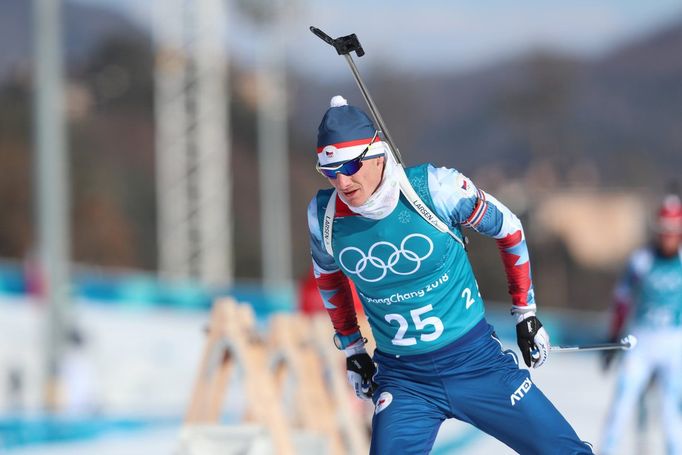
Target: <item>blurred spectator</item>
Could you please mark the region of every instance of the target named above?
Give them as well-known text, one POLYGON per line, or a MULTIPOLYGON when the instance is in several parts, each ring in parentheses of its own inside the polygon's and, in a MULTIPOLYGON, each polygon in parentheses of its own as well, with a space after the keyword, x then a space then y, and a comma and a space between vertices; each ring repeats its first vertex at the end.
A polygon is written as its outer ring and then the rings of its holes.
POLYGON ((45 293, 45 289, 43 277, 41 270, 41 266, 38 253, 32 248, 24 258, 23 267, 26 293, 30 296, 39 299, 43 298, 45 293))
POLYGON ((76 416, 89 415, 95 413, 97 408, 96 397, 96 382, 93 368, 85 349, 85 341, 80 331, 73 329, 68 336, 67 349, 61 367, 61 377, 64 393, 63 412, 69 415, 76 416))
POLYGON ((18 414, 24 410, 24 376, 21 367, 18 365, 11 365, 8 370, 7 375, 7 394, 8 410, 10 414, 18 414))
MULTIPOLYGON (((653 375, 657 375, 659 388, 662 393, 660 414, 665 433, 668 454, 682 454, 682 447, 679 431, 679 402, 682 379, 682 205, 678 196, 667 195, 658 211, 653 244, 632 254, 626 271, 615 288, 611 337, 614 341, 624 335, 625 321, 630 319, 631 332, 640 340, 636 348, 626 353, 620 373, 616 395, 606 424, 601 455, 616 454, 617 445, 634 408, 653 375)), ((612 362, 615 351, 605 351, 603 365, 606 370, 612 362)))

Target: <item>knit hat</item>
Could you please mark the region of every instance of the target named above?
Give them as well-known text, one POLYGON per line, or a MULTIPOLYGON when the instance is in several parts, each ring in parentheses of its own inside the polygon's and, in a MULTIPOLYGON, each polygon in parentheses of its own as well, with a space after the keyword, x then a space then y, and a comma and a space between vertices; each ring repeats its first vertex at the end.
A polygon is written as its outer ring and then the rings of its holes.
POLYGON ((656 230, 660 233, 678 233, 682 234, 682 203, 677 195, 672 195, 672 194, 665 197, 658 213, 656 230))
MULTIPOLYGON (((338 94, 331 99, 330 107, 326 112, 319 126, 318 131, 317 154, 320 166, 332 166, 358 157, 372 141, 377 131, 371 119, 361 110, 353 106, 348 105, 347 100, 338 94)), ((372 158, 384 155, 384 148, 383 143, 378 135, 364 158, 372 158)))

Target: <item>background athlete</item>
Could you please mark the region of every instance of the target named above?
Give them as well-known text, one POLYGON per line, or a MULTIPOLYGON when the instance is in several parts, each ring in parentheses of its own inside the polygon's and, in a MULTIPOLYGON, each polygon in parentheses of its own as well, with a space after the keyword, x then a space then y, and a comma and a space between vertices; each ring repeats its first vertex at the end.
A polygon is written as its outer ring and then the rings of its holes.
POLYGON ((540 367, 549 354, 549 336, 536 316, 528 253, 521 224, 515 215, 492 196, 477 188, 471 180, 455 170, 424 165, 404 169, 396 163, 368 116, 337 95, 324 116, 318 130, 318 169, 334 188, 319 191, 307 208, 313 264, 318 287, 336 332, 335 342, 347 355, 348 377, 358 397, 375 400, 371 453, 428 453, 444 418, 455 418, 468 422, 523 454, 572 454, 593 453, 532 381, 527 370, 519 369, 515 354, 504 350, 484 316, 484 306, 462 240, 460 227, 468 227, 497 240, 507 276, 520 349, 527 366, 540 367), (373 360, 367 355, 357 321, 347 277, 354 281, 377 345, 373 360), (440 232, 426 220, 430 212, 446 223, 451 232, 440 232))
MULTIPOLYGON (((626 269, 615 289, 611 338, 617 340, 623 333, 629 318, 631 327, 627 330, 638 337, 637 348, 627 352, 619 374, 618 385, 605 430, 601 454, 608 455, 615 453, 628 420, 654 374, 661 393, 661 420, 665 431, 668 454, 682 454, 682 445, 680 441, 679 403, 682 386, 682 205, 677 195, 669 195, 664 200, 657 215, 655 238, 652 244, 633 253, 626 269)), ((604 366, 608 368, 613 356, 610 352, 604 356, 604 366)))

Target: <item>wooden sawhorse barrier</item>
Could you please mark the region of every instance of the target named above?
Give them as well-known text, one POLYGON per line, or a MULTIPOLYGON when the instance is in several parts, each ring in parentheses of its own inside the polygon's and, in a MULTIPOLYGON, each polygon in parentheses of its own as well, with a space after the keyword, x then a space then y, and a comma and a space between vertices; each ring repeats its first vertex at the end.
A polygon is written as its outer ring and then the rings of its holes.
POLYGON ((246 421, 266 427, 278 454, 295 454, 292 430, 301 430, 323 436, 327 443, 328 453, 335 455, 368 453, 369 449, 366 421, 362 408, 347 384, 344 357, 333 345, 331 339, 333 332, 328 316, 324 313, 312 318, 297 314, 279 314, 271 317, 268 340, 256 334, 254 313, 249 305, 237 304, 233 299, 220 299, 213 305, 207 339, 185 422, 187 424, 218 423, 230 379, 236 367, 241 370, 246 401, 246 421), (285 409, 284 402, 291 404, 285 409))
POLYGON ((272 318, 270 329, 272 350, 281 361, 276 372, 281 391, 285 389, 284 381, 289 378, 294 382, 293 398, 294 426, 324 435, 329 443, 330 454, 336 455, 369 453, 369 448, 365 420, 361 413, 362 405, 353 394, 346 380, 345 358, 333 345, 332 340, 333 330, 328 316, 324 313, 312 318, 298 314, 278 314, 272 318))
POLYGON ((242 369, 247 406, 246 415, 248 420, 262 424, 269 432, 279 455, 295 455, 290 429, 288 425, 274 379, 267 369, 268 361, 266 344, 258 338, 254 328, 255 319, 252 308, 248 305, 237 304, 233 299, 222 299, 215 302, 211 314, 207 339, 189 407, 184 424, 218 423, 227 390, 227 384, 237 362, 242 369))

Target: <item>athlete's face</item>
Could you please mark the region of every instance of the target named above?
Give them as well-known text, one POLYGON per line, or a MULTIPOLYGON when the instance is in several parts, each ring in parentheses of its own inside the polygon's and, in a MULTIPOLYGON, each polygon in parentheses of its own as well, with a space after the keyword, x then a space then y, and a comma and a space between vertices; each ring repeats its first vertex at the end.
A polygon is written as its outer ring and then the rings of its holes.
POLYGON ((657 238, 659 247, 661 252, 666 256, 671 256, 676 255, 682 241, 682 234, 673 232, 669 232, 667 233, 660 233, 657 238))
POLYGON ((358 207, 365 203, 368 199, 376 190, 381 182, 384 165, 384 156, 376 158, 362 161, 362 167, 354 174, 350 176, 338 173, 335 179, 327 179, 351 206, 358 207))

